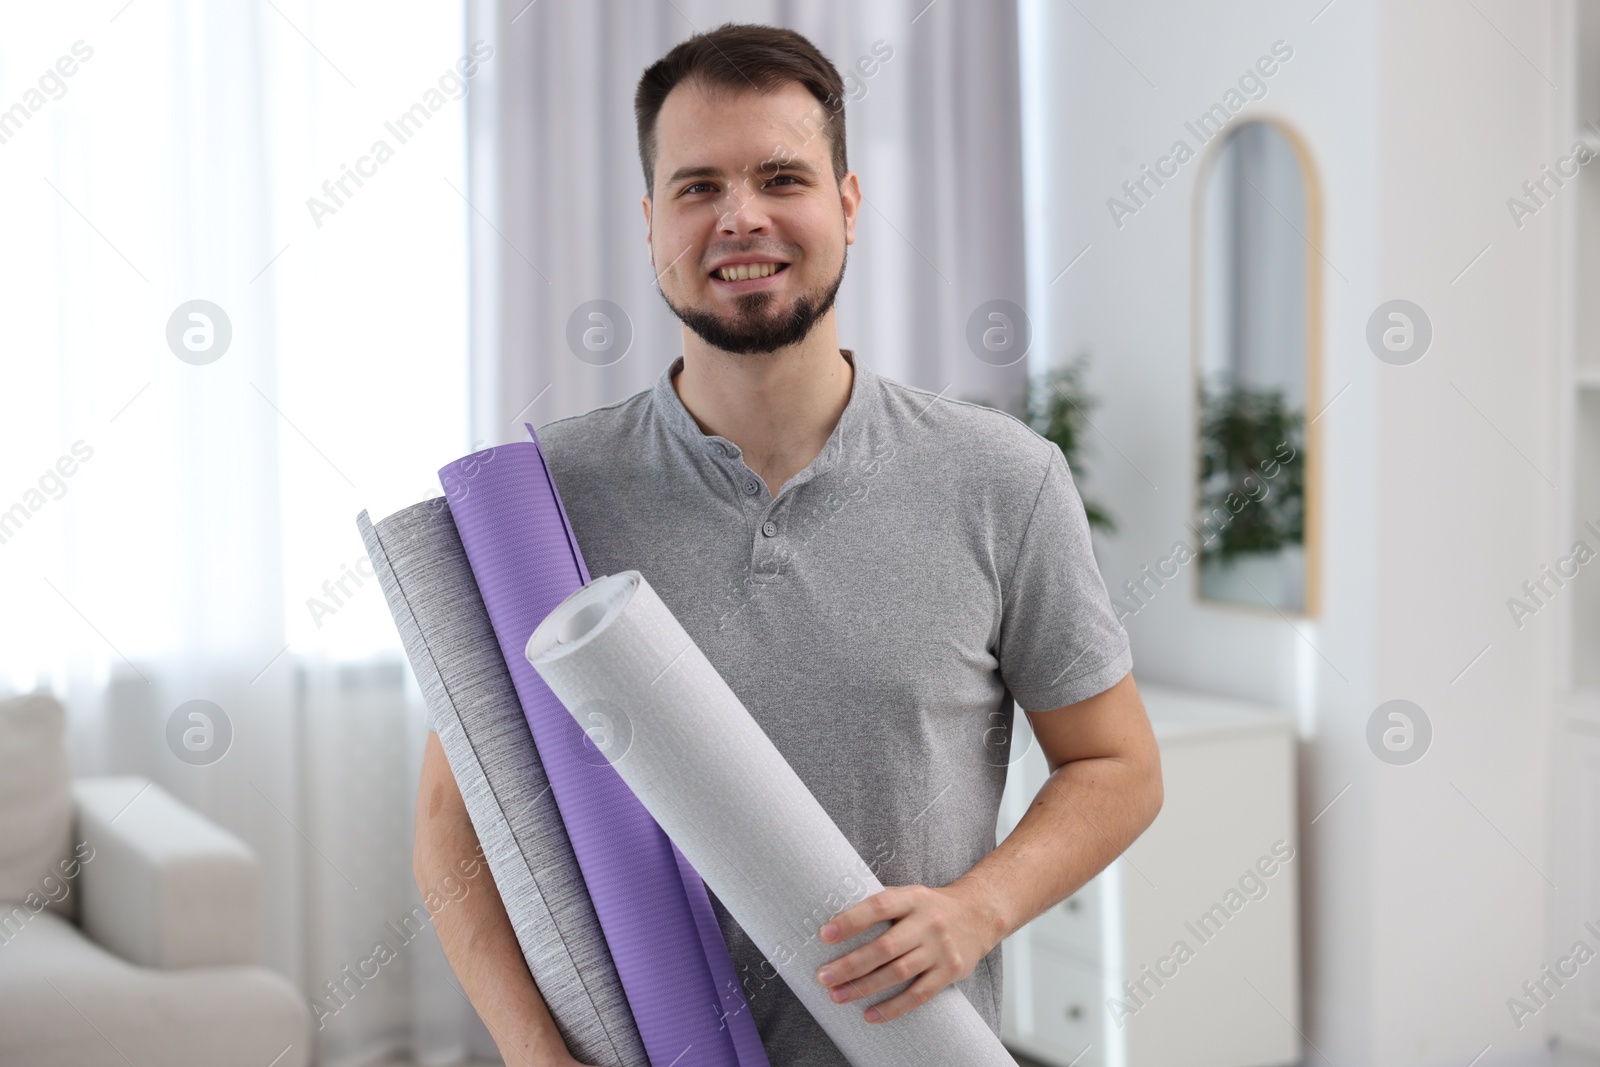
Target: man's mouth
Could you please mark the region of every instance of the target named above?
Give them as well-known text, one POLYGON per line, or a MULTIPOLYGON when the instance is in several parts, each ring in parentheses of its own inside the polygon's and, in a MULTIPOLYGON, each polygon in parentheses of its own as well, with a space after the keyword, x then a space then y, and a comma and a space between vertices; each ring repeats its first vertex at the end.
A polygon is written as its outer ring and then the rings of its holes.
POLYGON ((790 264, 777 262, 763 262, 736 265, 717 269, 711 272, 711 277, 719 281, 730 283, 753 281, 773 276, 787 269, 790 264))

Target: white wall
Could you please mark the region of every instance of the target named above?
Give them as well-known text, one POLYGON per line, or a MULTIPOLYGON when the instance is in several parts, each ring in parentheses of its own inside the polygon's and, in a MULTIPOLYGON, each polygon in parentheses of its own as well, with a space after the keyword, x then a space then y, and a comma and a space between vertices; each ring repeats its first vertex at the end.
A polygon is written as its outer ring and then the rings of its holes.
POLYGON ((1549 0, 1344 0, 1301 3, 1152 1, 1031 5, 1052 116, 1042 116, 1029 261, 1048 273, 1031 293, 1049 358, 1089 349, 1100 431, 1087 485, 1120 519, 1121 532, 1096 544, 1108 586, 1114 590, 1185 535, 1192 465, 1191 218, 1200 160, 1191 161, 1118 229, 1105 201, 1189 132, 1184 128, 1280 39, 1295 50, 1245 111, 1279 116, 1302 134, 1315 158, 1323 202, 1323 402, 1339 397, 1320 419, 1325 535, 1321 618, 1310 621, 1196 604, 1189 567, 1130 621, 1137 677, 1275 702, 1300 714, 1306 1036, 1336 1064, 1465 1064, 1491 1044, 1480 1065, 1517 1057, 1543 1045, 1539 1026, 1517 1031, 1504 1005, 1543 960, 1544 762, 1549 682, 1540 633, 1510 627, 1504 601, 1552 555, 1550 474, 1552 213, 1516 231, 1504 201, 1572 142, 1549 125, 1555 82, 1549 0), (1432 350, 1409 368, 1381 364, 1364 344, 1365 321, 1379 302, 1401 296, 1423 305, 1436 327, 1432 350), (1366 747, 1365 722, 1377 704, 1399 696, 1421 704, 1436 728, 1432 750, 1411 767, 1381 764, 1366 747), (1060 280, 1048 281, 1087 245, 1090 249, 1060 280), (1492 648, 1452 685, 1485 644, 1492 648), (1486 244, 1491 250, 1455 281, 1486 244))

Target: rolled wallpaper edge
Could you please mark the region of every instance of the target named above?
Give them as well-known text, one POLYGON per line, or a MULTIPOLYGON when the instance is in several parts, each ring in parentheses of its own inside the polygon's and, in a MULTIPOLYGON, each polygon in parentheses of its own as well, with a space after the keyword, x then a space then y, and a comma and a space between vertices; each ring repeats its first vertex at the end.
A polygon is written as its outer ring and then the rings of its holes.
POLYGON ((651 1067, 517 699, 448 510, 440 501, 427 501, 373 523, 365 509, 357 516, 357 525, 472 822, 531 975, 573 1057, 600 1067, 651 1067))

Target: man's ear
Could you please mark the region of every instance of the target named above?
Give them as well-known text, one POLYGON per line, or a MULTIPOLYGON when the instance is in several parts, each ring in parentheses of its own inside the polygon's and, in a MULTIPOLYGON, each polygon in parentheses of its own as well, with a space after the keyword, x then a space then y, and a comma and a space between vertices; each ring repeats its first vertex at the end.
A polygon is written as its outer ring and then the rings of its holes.
POLYGON ((855 225, 862 197, 857 176, 854 171, 849 171, 839 185, 845 224, 846 245, 854 244, 855 239, 855 225))
POLYGON ((646 232, 645 236, 648 260, 654 270, 652 240, 653 236, 652 213, 652 203, 651 196, 647 193, 642 197, 641 204, 646 224, 646 232))

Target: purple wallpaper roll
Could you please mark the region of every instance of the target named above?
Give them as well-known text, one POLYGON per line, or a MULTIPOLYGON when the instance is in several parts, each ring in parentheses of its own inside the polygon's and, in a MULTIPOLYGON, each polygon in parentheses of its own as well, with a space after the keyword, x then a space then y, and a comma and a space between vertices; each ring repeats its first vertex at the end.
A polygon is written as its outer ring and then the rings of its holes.
POLYGON ((531 425, 526 425, 532 440, 494 447, 446 465, 439 474, 460 538, 514 684, 643 1043, 654 1067, 770 1067, 737 983, 732 962, 701 879, 523 655, 529 636, 556 605, 591 579, 531 425))

